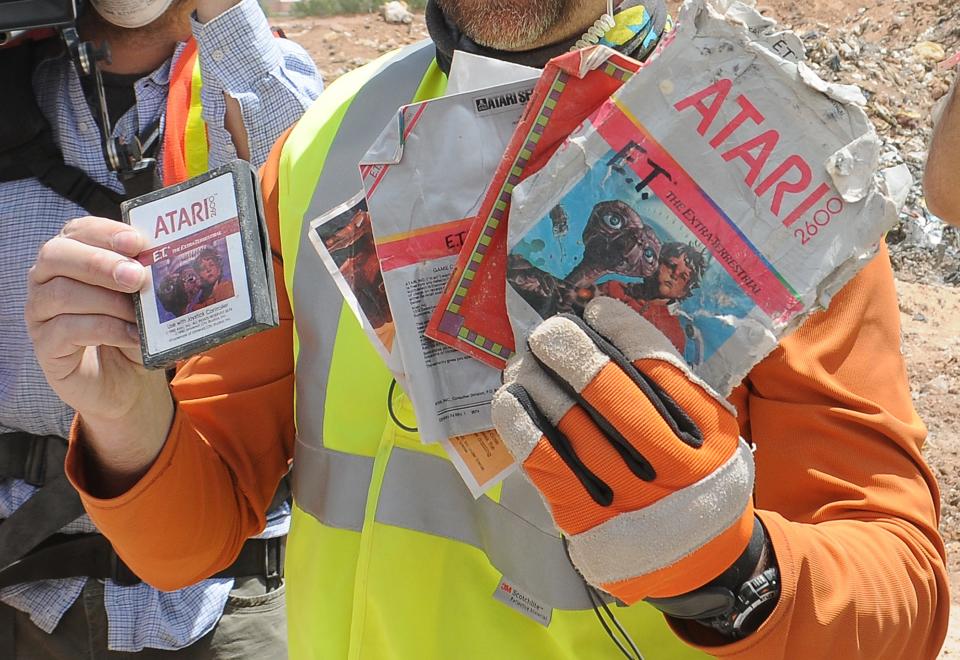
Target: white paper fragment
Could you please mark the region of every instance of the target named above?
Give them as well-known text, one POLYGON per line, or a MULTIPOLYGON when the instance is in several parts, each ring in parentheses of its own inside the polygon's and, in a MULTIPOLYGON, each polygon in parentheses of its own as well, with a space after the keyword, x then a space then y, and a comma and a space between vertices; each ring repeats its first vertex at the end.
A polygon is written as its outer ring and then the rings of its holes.
POLYGON ((814 89, 841 103, 853 104, 863 107, 868 103, 861 89, 852 85, 844 85, 825 82, 816 72, 800 61, 797 66, 799 76, 802 81, 814 89))
POLYGON ((875 174, 879 164, 879 141, 875 133, 869 133, 861 136, 832 155, 826 162, 826 168, 839 192, 845 201, 853 203, 863 200, 873 188, 875 174))
POLYGON ((739 0, 729 3, 725 9, 720 10, 728 20, 743 24, 749 33, 760 42, 766 45, 775 54, 791 62, 798 62, 805 59, 805 48, 801 40, 795 33, 788 31, 776 30, 776 23, 773 19, 763 16, 755 7, 754 3, 745 3, 739 0))
POLYGON ((912 174, 906 164, 901 164, 896 166, 883 169, 881 172, 882 180, 884 187, 884 193, 890 198, 898 212, 904 207, 914 182, 912 174))
POLYGON ((529 79, 539 75, 539 71, 534 68, 482 56, 463 51, 455 50, 453 58, 445 95, 450 96, 529 79))
POLYGON ((529 77, 519 81, 404 106, 368 151, 360 165, 383 282, 396 327, 396 344, 400 352, 422 442, 432 443, 491 430, 490 400, 501 382, 497 370, 425 337, 422 333, 456 264, 459 250, 537 80, 529 77))
POLYGON ((581 62, 579 70, 579 77, 583 78, 591 71, 596 69, 609 60, 611 56, 615 51, 607 46, 600 45, 592 48, 581 50, 581 62))

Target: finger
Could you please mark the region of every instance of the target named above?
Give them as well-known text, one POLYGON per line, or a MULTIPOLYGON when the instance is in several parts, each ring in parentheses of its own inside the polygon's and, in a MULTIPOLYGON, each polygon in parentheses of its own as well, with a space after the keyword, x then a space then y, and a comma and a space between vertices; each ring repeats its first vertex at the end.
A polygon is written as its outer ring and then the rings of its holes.
POLYGON ((28 324, 43 323, 61 314, 80 315, 94 314, 114 317, 130 323, 135 322, 134 306, 130 295, 128 294, 93 286, 63 277, 56 277, 43 284, 31 286, 25 312, 25 317, 28 324))
MULTIPOLYGON (((547 420, 570 445, 577 461, 570 462, 545 433, 534 440, 531 433, 523 435, 527 453, 519 461, 549 502, 558 503, 553 512, 555 521, 567 533, 576 534, 600 524, 622 512, 645 506, 665 495, 662 487, 639 479, 623 459, 622 452, 611 443, 608 436, 585 410, 545 372, 525 345, 503 372, 508 385, 515 383, 525 389, 547 420), (571 487, 570 473, 579 471, 581 466, 610 491, 611 496, 599 497, 581 480, 583 491, 571 487)), ((520 412, 516 403, 508 402, 514 407, 508 413, 514 417, 520 412)), ((542 431, 547 428, 542 421, 535 426, 542 431)))
POLYGON ((558 424, 553 424, 539 410, 531 394, 518 381, 507 385, 495 396, 492 409, 494 422, 505 443, 516 453, 518 444, 523 447, 523 458, 518 460, 525 473, 544 497, 559 528, 569 535, 580 534, 604 523, 622 513, 640 508, 660 499, 666 494, 661 486, 637 479, 628 469, 604 433, 579 406, 572 405, 558 424))
MULTIPOLYGON (((581 405, 619 448, 621 441, 655 469, 657 485, 668 488, 679 488, 706 476, 725 463, 736 450, 739 433, 735 418, 700 387, 686 380, 676 366, 659 361, 658 365, 667 364, 673 371, 669 388, 663 387, 660 380, 665 375, 657 371, 652 375, 636 368, 613 346, 579 319, 554 317, 538 327, 529 340, 530 348, 548 372, 552 371, 560 381, 565 383, 581 405), (603 351, 598 345, 605 344, 603 351)), ((624 306, 625 310, 643 323, 647 322, 624 306)), ((624 462, 637 474, 627 457, 624 462)), ((651 327, 647 335, 657 331, 651 327)))
MULTIPOLYGON (((535 447, 530 446, 526 453, 517 459, 529 473, 539 473, 538 486, 554 500, 570 487, 569 471, 573 472, 584 486, 595 504, 601 508, 611 506, 614 497, 611 488, 597 474, 610 475, 610 466, 624 464, 607 438, 568 392, 546 373, 527 347, 523 346, 504 371, 504 378, 508 385, 514 383, 520 386, 532 401, 528 403, 518 396, 517 403, 528 413, 555 451, 529 461, 526 459, 535 447), (554 469, 556 457, 565 462, 569 470, 554 469), (529 411, 531 405, 542 412, 543 419, 538 419, 537 413, 529 411), (597 482, 602 485, 598 488, 592 486, 597 482), (584 480, 583 472, 589 473, 584 480)), ((609 512, 588 507, 594 514, 586 517, 596 520, 607 517, 609 512)), ((568 521, 566 529, 577 528, 580 521, 568 521)), ((562 513, 555 518, 562 518, 562 513)))
POLYGON ((539 365, 527 348, 523 347, 518 355, 508 363, 504 376, 507 384, 494 399, 494 421, 505 442, 548 503, 559 527, 568 534, 578 534, 601 525, 615 516, 651 505, 673 491, 661 480, 650 482, 639 479, 629 468, 607 436, 584 409, 573 401, 539 365), (520 385, 546 419, 540 419, 516 396, 517 401, 510 400, 507 386, 520 385), (580 477, 583 470, 612 494, 612 499, 595 490, 580 477), (577 460, 571 461, 559 442, 547 433, 553 428, 569 445, 577 460), (580 483, 571 480, 575 476, 580 483))
POLYGON ((656 359, 666 362, 687 373, 689 379, 718 401, 723 401, 722 397, 701 379, 691 372, 689 367, 670 340, 651 323, 620 301, 605 297, 599 297, 588 303, 584 313, 584 321, 598 333, 606 338, 631 362, 647 359, 656 359))
MULTIPOLYGON (((571 471, 583 487, 586 494, 599 506, 608 506, 613 498, 612 490, 582 461, 572 440, 558 428, 576 404, 546 375, 526 349, 521 349, 504 370, 505 384, 494 397, 493 410, 494 421, 511 453, 550 501, 557 501, 557 495, 565 492, 569 496, 571 471)), ((569 524, 573 521, 564 521, 562 511, 554 511, 558 524, 569 524)))
POLYGON ((45 323, 32 326, 31 333, 37 354, 41 361, 58 359, 72 355, 89 346, 108 346, 131 349, 139 346, 139 336, 135 325, 114 317, 101 315, 60 315, 45 323))
POLYGON ((142 368, 143 364, 142 357, 142 353, 139 346, 132 348, 102 347, 100 351, 100 359, 102 364, 109 368, 115 369, 132 364, 142 368))
POLYGON ((610 485, 632 477, 602 432, 562 389, 545 373, 524 346, 509 363, 504 373, 506 384, 494 400, 494 420, 506 444, 529 477, 551 505, 554 520, 567 533, 574 534, 590 528, 608 519, 620 510, 620 493, 616 493, 610 485))
POLYGON ((525 351, 521 350, 508 363, 503 373, 504 385, 495 393, 492 404, 493 421, 504 441, 517 463, 522 464, 540 441, 544 424, 556 425, 574 403, 554 386, 525 351), (512 385, 520 385, 521 389, 528 391, 533 390, 536 394, 536 413, 529 411, 519 403, 515 394, 511 394, 512 385), (545 419, 538 425, 538 418, 541 414, 545 419))
MULTIPOLYGON (((555 376, 558 381, 573 392, 582 406, 591 407, 587 391, 595 388, 599 381, 615 378, 622 381, 619 371, 633 382, 633 387, 623 387, 610 394, 628 396, 635 391, 649 402, 656 413, 677 438, 696 448, 702 444, 702 434, 696 423, 688 414, 657 381, 637 369, 616 345, 581 319, 571 315, 561 315, 545 322, 531 336, 529 343, 531 350, 547 372, 555 376), (579 398, 587 399, 586 403, 579 398)), ((656 335, 660 334, 644 319, 623 305, 624 316, 632 314, 630 332, 648 331, 641 335, 647 346, 653 345, 649 354, 656 355, 656 335)))
POLYGON ((110 249, 91 245, 60 235, 45 243, 38 253, 36 262, 30 271, 29 279, 32 284, 43 284, 57 277, 65 277, 92 285, 130 293, 138 291, 147 283, 147 273, 145 268, 138 262, 110 249))
MULTIPOLYGON (((589 328, 585 328, 581 320, 574 316, 563 315, 546 320, 534 331, 528 341, 529 348, 543 370, 572 398, 577 402, 606 435, 608 441, 620 455, 621 459, 637 478, 652 482, 656 475, 654 468, 638 447, 629 441, 617 426, 582 393, 602 373, 609 368, 616 369, 608 353, 597 346, 596 338, 588 336, 589 328)), ((641 382, 637 385, 650 390, 648 383, 641 382)), ((648 405, 652 405, 652 397, 644 400, 648 405)))
POLYGON ((651 323, 621 302, 610 298, 596 298, 585 310, 584 319, 595 332, 609 341, 626 360, 654 381, 680 406, 689 411, 699 408, 711 409, 718 404, 735 416, 736 410, 709 385, 693 372, 667 337, 651 323))
POLYGON ((613 491, 582 462, 569 439, 546 419, 526 390, 518 384, 514 383, 504 387, 500 396, 500 410, 499 417, 507 434, 513 437, 508 443, 516 443, 518 438, 532 449, 522 463, 524 468, 550 502, 556 504, 560 498, 574 500, 571 507, 559 507, 558 516, 569 509, 578 509, 587 499, 570 492, 571 476, 576 478, 593 501, 601 506, 609 506, 613 499, 613 491))
MULTIPOLYGON (((612 500, 602 501, 587 489, 592 498, 589 502, 571 487, 570 472, 578 469, 567 460, 554 442, 545 443, 538 437, 539 445, 532 445, 532 433, 525 434, 526 446, 531 447, 521 463, 548 501, 559 504, 554 509, 554 518, 566 533, 575 534, 591 529, 622 513, 649 506, 671 492, 662 480, 649 481, 638 478, 607 435, 582 406, 576 404, 539 365, 532 354, 527 352, 519 365, 510 364, 505 372, 510 384, 521 385, 560 434, 568 440, 580 464, 598 480, 612 490, 612 500)), ((548 428, 541 420, 535 425, 541 430, 548 428)), ((514 404, 513 416, 519 412, 514 404)), ((542 437, 549 439, 545 432, 542 437)))
MULTIPOLYGON (((590 354, 595 363, 604 365, 591 377, 590 385, 595 384, 603 371, 615 372, 617 367, 624 372, 647 399, 677 438, 696 448, 702 444, 702 434, 696 423, 687 413, 685 408, 677 403, 657 382, 638 370, 616 345, 577 316, 562 315, 557 320, 556 332, 564 341, 580 348, 584 354, 590 354)), ((585 373, 576 371, 576 364, 569 364, 562 359, 562 351, 555 351, 555 342, 543 344, 545 357, 567 374, 557 376, 561 379, 566 376, 582 377, 585 373), (556 361, 555 356, 561 359, 556 361)), ((639 325, 650 323, 625 307, 626 314, 632 314, 639 325)), ((589 386, 585 384, 578 392, 584 392, 589 386)), ((657 338, 651 336, 644 339, 650 342, 657 338)), ((653 334, 661 334, 650 326, 653 334)), ((578 400, 581 405, 590 405, 578 400)), ((547 370, 553 370, 553 366, 548 366, 547 370)))
MULTIPOLYGON (((110 346, 82 347, 72 354, 60 358, 44 360, 43 365, 43 370, 50 383, 56 387, 56 383, 83 371, 99 371, 115 372, 119 369, 132 367, 143 372, 141 352, 137 349, 125 348, 118 348, 110 346)), ((109 400, 106 405, 110 404, 109 400)))
POLYGON ((557 426, 574 405, 575 401, 562 391, 542 369, 533 357, 526 346, 519 346, 516 354, 509 361, 503 373, 504 381, 506 385, 516 382, 529 392, 537 406, 551 424, 557 426))
POLYGON ((134 258, 146 249, 146 240, 131 226, 114 220, 98 217, 88 216, 71 220, 65 224, 60 233, 63 237, 92 246, 110 250, 134 258))

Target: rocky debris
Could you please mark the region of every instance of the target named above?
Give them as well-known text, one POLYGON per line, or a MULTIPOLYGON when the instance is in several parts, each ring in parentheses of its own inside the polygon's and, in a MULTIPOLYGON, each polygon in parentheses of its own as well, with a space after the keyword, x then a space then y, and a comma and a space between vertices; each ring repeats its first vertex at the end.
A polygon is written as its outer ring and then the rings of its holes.
POLYGON ((941 374, 928 381, 923 390, 926 392, 937 394, 946 394, 951 392, 953 388, 953 383, 951 378, 944 374, 941 374))
POLYGON ((273 24, 283 28, 288 36, 305 47, 317 63, 325 81, 328 85, 341 76, 369 62, 387 52, 421 40, 428 36, 422 14, 415 14, 412 23, 388 23, 381 14, 369 13, 331 17, 307 17, 284 20, 273 20, 273 24))
POLYGON ((787 16, 775 16, 781 23, 791 26, 802 38, 807 51, 808 64, 826 81, 858 85, 868 99, 867 109, 882 141, 881 166, 888 167, 905 163, 915 178, 902 211, 900 225, 889 233, 887 240, 898 276, 909 281, 960 284, 960 234, 930 213, 923 200, 922 177, 932 133, 933 105, 948 93, 956 72, 938 65, 960 49, 960 0, 944 0, 934 3, 911 0, 873 0, 872 5, 862 6, 831 25, 823 22, 807 23, 798 9, 787 16))
POLYGON ((913 51, 918 58, 925 62, 931 62, 935 64, 940 62, 946 59, 946 52, 943 46, 939 43, 927 41, 921 41, 914 47, 913 51))
POLYGON ((409 25, 413 23, 414 19, 414 14, 410 11, 406 2, 398 1, 390 1, 381 6, 380 11, 380 15, 387 23, 394 24, 404 24, 409 25))

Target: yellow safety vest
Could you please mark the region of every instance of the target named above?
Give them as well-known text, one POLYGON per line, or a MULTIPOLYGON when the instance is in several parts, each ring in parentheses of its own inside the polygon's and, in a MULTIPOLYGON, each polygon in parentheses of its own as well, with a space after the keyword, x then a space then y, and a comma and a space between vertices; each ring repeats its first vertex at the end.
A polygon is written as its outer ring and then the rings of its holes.
MULTIPOLYGON (((387 403, 392 378, 340 295, 308 240, 309 221, 353 196, 362 188, 357 163, 400 105, 442 95, 447 80, 434 61, 433 45, 425 42, 384 57, 335 81, 306 114, 283 145, 279 171, 280 221, 285 283, 295 312, 297 442, 293 481, 295 508, 286 561, 290 657, 295 659, 424 660, 511 658, 564 660, 620 657, 591 609, 584 582, 572 567, 539 495, 516 473, 490 495, 474 500, 443 453, 390 420, 387 403), (504 579, 514 599, 513 607, 504 604, 504 579)), ((648 660, 705 657, 681 643, 654 608, 642 603, 630 608, 610 606, 648 660)), ((393 408, 405 426, 417 426, 407 398, 398 392, 393 408)))

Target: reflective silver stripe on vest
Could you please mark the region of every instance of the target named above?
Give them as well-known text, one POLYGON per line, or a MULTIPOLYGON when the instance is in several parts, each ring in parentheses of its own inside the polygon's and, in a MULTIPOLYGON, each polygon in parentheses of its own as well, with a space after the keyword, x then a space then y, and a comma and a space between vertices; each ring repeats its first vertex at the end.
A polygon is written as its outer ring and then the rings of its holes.
MULTIPOLYGON (((293 288, 295 317, 300 349, 296 372, 297 401, 311 403, 297 406, 297 430, 305 438, 320 444, 323 433, 327 385, 343 300, 334 282, 315 253, 308 237, 310 220, 346 201, 363 190, 358 164, 378 135, 400 106, 409 103, 435 53, 433 42, 426 41, 399 51, 396 57, 388 61, 372 80, 381 84, 366 84, 353 99, 331 146, 309 207, 301 223, 300 252, 294 273, 293 288)), ((294 470, 294 493, 297 493, 298 474, 302 476, 304 471, 294 470)))
MULTIPOLYGON (((591 608, 583 580, 573 568, 560 539, 549 527, 549 516, 535 491, 517 473, 506 480, 500 505, 487 497, 475 501, 450 462, 428 454, 393 448, 380 493, 376 522, 417 531, 464 543, 484 551, 493 566, 524 592, 557 609, 580 610, 591 608), (518 508, 530 509, 521 513, 518 508)), ((374 459, 301 444, 296 448, 297 473, 309 476, 312 487, 299 489, 296 496, 298 506, 327 526, 359 532, 362 528, 374 459)))
MULTIPOLYGON (((377 522, 457 541, 484 551, 492 564, 522 590, 557 609, 580 610, 592 608, 582 579, 574 570, 538 494, 517 474, 505 481, 500 505, 489 498, 474 500, 450 462, 431 455, 397 448, 393 449, 379 497, 377 522)), ((299 507, 329 527, 361 532, 373 468, 373 459, 323 448, 323 410, 342 298, 319 259, 299 258, 294 277, 294 306, 301 349, 297 369, 297 425, 299 437, 295 455, 294 496, 299 507)), ((407 48, 375 74, 354 98, 334 139, 305 219, 313 218, 360 192, 361 184, 356 165, 377 136, 374 132, 388 123, 399 106, 410 102, 435 54, 430 42, 407 48)), ((307 235, 309 222, 303 222, 300 250, 312 250, 307 235)))

